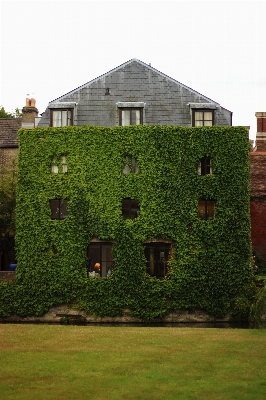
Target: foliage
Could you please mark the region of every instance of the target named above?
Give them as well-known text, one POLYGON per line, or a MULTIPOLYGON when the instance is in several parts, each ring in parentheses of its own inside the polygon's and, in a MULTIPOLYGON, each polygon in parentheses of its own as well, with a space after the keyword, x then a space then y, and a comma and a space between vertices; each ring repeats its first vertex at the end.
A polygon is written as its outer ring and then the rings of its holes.
POLYGON ((6 112, 3 106, 0 106, 0 118, 18 118, 22 116, 22 112, 18 109, 20 108, 15 108, 15 112, 6 112))
POLYGON ((253 262, 255 269, 255 274, 261 276, 265 276, 266 274, 266 267, 265 262, 263 256, 259 254, 259 253, 254 250, 253 251, 253 262))
POLYGON ((243 286, 249 283, 252 275, 251 260, 249 208, 249 144, 247 130, 241 127, 216 127, 188 128, 164 126, 137 126, 108 128, 102 127, 85 126, 81 127, 43 128, 20 130, 19 177, 18 181, 16 246, 18 262, 13 309, 19 315, 42 315, 52 305, 76 301, 84 311, 103 316, 113 316, 121 314, 123 309, 128 309, 131 315, 147 321, 162 317, 171 311, 179 309, 202 309, 217 317, 223 317, 230 309, 231 303, 243 286), (116 241, 113 248, 115 268, 109 279, 86 278, 86 248, 92 238, 116 241), (173 256, 169 263, 169 275, 163 280, 152 278, 145 272, 144 241, 153 238, 172 240, 173 256), (198 215, 198 201, 202 196, 216 200, 216 214, 213 220, 199 220, 198 215), (126 196, 140 201, 140 211, 136 220, 123 220, 121 214, 121 202, 126 196), (68 199, 68 219, 52 221, 49 200, 54 198, 68 199), (203 156, 211 156, 214 174, 199 177, 197 169, 199 161, 203 156), (137 159, 138 173, 122 174, 124 159, 128 155, 137 159), (59 174, 51 174, 51 160, 58 160, 59 174), (63 154, 67 160, 67 173, 63 173, 60 161, 63 154))
POLYGON ((265 276, 262 276, 257 278, 258 291, 257 292, 254 300, 250 310, 250 325, 254 328, 266 328, 266 280, 265 276))
POLYGON ((12 160, 12 163, 8 166, 0 166, 0 252, 6 253, 8 254, 9 250, 12 248, 14 240, 15 224, 15 216, 16 198, 17 176, 17 164, 15 160, 12 160))

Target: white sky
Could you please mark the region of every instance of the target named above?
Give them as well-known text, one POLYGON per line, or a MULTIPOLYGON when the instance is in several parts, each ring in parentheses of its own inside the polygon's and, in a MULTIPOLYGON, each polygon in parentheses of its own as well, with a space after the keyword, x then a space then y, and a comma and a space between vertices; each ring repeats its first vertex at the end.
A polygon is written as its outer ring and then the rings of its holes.
POLYGON ((44 112, 48 102, 103 74, 133 58, 137 58, 182 83, 219 103, 226 108, 233 112, 233 125, 251 126, 250 137, 254 139, 256 132, 256 124, 255 111, 266 111, 266 1, 131 1, 127 0, 119 1, 5 1, 1 0, 1 71, 0 104, 8 111, 24 107, 27 94, 36 99, 36 105, 40 113, 44 112))

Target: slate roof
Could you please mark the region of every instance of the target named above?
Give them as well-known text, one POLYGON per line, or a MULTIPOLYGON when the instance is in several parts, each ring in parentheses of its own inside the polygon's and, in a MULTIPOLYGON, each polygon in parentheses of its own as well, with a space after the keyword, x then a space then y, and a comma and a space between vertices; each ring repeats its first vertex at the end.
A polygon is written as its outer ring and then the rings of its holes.
POLYGON ((188 90, 204 98, 208 101, 210 101, 218 106, 220 106, 218 103, 187 86, 181 83, 165 74, 145 63, 135 58, 134 58, 130 60, 113 69, 106 73, 101 75, 98 77, 84 84, 65 94, 49 102, 49 106, 52 103, 64 98, 64 97, 74 93, 80 90, 89 86, 98 80, 103 78, 124 67, 133 62, 136 62, 158 74, 174 83, 179 85, 188 90))
POLYGON ((0 148, 7 147, 18 147, 18 131, 21 127, 22 123, 22 118, 0 118, 0 148))

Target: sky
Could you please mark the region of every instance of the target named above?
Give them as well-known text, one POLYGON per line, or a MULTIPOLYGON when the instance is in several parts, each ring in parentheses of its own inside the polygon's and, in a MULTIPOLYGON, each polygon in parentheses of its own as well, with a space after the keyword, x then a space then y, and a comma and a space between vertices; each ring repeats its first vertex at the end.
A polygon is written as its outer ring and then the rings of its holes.
POLYGON ((49 102, 103 74, 131 59, 136 58, 148 64, 165 74, 220 104, 223 107, 233 112, 233 125, 250 126, 250 138, 254 140, 257 130, 255 112, 266 110, 266 1, 150 1, 146 0, 138 1, 46 1, 42 0, 26 1, 6 1, 0 0, 1 30, 0 42, 1 46, 1 69, 0 104, 9 112, 24 106, 26 97, 34 97, 40 114, 44 112, 49 102))

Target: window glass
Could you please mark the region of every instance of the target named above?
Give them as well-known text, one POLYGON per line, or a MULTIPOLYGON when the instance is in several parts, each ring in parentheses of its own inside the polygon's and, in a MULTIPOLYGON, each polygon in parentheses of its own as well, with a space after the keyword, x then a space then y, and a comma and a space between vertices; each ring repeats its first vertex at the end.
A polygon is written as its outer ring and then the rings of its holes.
POLYGON ((122 200, 122 213, 123 219, 134 219, 137 217, 139 210, 139 202, 136 200, 128 198, 126 198, 122 200))
POLYGON ((119 125, 123 126, 136 125, 142 124, 142 115, 143 111, 142 108, 130 108, 122 109, 123 108, 119 109, 119 125))
POLYGON ((213 200, 200 199, 198 203, 198 217, 201 219, 206 220, 213 219, 215 215, 215 201, 213 200))
POLYGON ((51 124, 53 127, 57 127, 68 126, 72 125, 72 110, 61 110, 57 109, 59 110, 51 110, 51 124))
POLYGON ((51 201, 50 199, 51 218, 52 219, 57 219, 59 220, 64 219, 68 216, 67 207, 67 200, 59 199, 52 199, 51 201))
POLYGON ((124 164, 123 173, 126 174, 132 173, 136 173, 138 172, 138 168, 137 164, 136 159, 130 156, 126 156, 124 160, 124 164))
POLYGON ((208 174, 212 174, 211 158, 206 156, 201 159, 198 167, 198 171, 199 175, 204 176, 208 174))
POLYGON ((145 245, 146 270, 151 276, 155 276, 159 278, 164 278, 167 273, 167 261, 168 263, 170 244, 168 243, 150 243, 145 245))
POLYGON ((105 277, 109 277, 113 269, 114 265, 112 250, 113 243, 90 243, 87 250, 88 262, 88 276, 105 277))
POLYGON ((213 126, 214 122, 213 120, 214 116, 213 111, 207 110, 199 110, 197 111, 193 110, 192 119, 192 125, 195 126, 213 126))
POLYGON ((130 124, 130 112, 131 114, 130 110, 122 110, 122 126, 129 126, 130 124))

